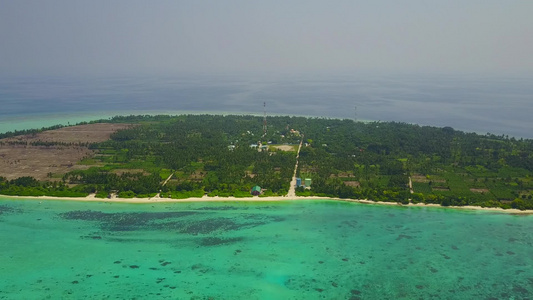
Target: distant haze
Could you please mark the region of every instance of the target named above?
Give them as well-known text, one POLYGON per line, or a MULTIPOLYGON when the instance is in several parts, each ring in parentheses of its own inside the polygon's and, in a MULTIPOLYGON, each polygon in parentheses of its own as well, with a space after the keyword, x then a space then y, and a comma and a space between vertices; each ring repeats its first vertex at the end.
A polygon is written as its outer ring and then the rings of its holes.
POLYGON ((352 76, 343 74, 335 76, 287 76, 254 78, 231 76, 187 76, 124 78, 81 79, 71 78, 32 78, 0 80, 0 132, 11 130, 44 126, 42 118, 49 119, 47 125, 100 118, 95 116, 108 116, 129 114, 162 113, 169 114, 198 112, 207 113, 249 113, 263 115, 263 101, 268 114, 300 115, 368 120, 397 121, 438 126, 451 126, 458 129, 483 133, 507 134, 518 137, 533 138, 533 85, 530 79, 481 78, 462 76, 352 76))
POLYGON ((350 1, 248 1, 107 1, 14 1, 0 0, 0 76, 95 75, 146 75, 250 73, 260 73, 353 72, 459 74, 531 75, 533 71, 533 1, 495 0, 398 1, 394 0, 350 1))
POLYGON ((172 1, 106 0, 74 1, 70 0, 16 1, 0 0, 0 131, 42 126, 38 118, 46 118, 49 123, 79 120, 80 116, 158 112, 199 112, 262 113, 262 103, 266 100, 268 114, 286 114, 408 122, 532 138, 533 118, 533 0, 447 0, 439 1, 417 0, 344 0, 332 1, 230 0, 172 1))

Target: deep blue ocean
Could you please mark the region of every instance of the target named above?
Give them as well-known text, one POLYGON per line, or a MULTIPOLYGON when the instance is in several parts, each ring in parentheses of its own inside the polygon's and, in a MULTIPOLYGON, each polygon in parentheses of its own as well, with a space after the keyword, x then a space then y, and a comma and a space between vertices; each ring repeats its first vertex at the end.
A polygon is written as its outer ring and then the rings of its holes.
POLYGON ((293 76, 225 76, 221 75, 201 76, 94 78, 32 78, 0 79, 0 133, 10 130, 53 125, 60 122, 65 124, 121 114, 165 113, 169 114, 190 113, 263 114, 263 102, 266 102, 267 114, 297 115, 380 121, 396 121, 436 126, 449 126, 460 130, 528 138, 533 138, 533 78, 504 78, 464 76, 363 75, 315 75, 293 76))

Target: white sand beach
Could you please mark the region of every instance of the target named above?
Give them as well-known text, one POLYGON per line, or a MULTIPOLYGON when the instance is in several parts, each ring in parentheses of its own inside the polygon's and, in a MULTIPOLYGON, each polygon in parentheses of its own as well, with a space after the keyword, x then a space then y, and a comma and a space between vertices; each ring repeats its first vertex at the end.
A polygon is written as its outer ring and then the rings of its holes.
POLYGON ((64 197, 42 196, 35 197, 27 196, 16 196, 0 195, 1 198, 22 200, 26 199, 31 200, 47 200, 70 201, 93 202, 118 203, 140 204, 157 203, 201 202, 269 202, 292 201, 317 200, 325 200, 350 202, 373 205, 413 206, 414 207, 434 207, 448 209, 477 210, 504 213, 529 215, 527 214, 533 214, 533 210, 504 209, 491 207, 469 206, 442 206, 437 204, 411 203, 407 205, 391 202, 377 202, 365 199, 352 199, 325 197, 311 196, 304 197, 300 196, 286 197, 288 196, 279 196, 261 197, 257 196, 251 197, 211 197, 207 196, 178 199, 154 197, 148 198, 120 198, 116 197, 112 198, 96 198, 94 194, 84 197, 64 197))

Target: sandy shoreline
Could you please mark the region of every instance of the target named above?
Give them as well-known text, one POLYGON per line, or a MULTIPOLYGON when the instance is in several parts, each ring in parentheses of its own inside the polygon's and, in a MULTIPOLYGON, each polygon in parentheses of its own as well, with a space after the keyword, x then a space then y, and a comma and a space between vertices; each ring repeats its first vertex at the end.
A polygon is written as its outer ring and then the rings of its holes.
POLYGON ((147 198, 97 198, 92 195, 85 197, 71 197, 35 196, 18 196, 0 195, 0 198, 22 200, 26 199, 31 200, 51 200, 68 201, 91 202, 114 203, 142 204, 192 202, 268 202, 291 201, 314 200, 325 200, 350 202, 366 204, 402 206, 423 207, 435 207, 447 209, 455 209, 474 210, 505 213, 516 214, 525 214, 523 215, 533 214, 533 210, 526 210, 493 208, 474 206, 443 206, 436 204, 427 204, 421 203, 415 204, 411 203, 407 205, 391 202, 376 202, 364 199, 351 199, 311 196, 306 197, 300 196, 289 197, 283 196, 259 197, 245 197, 241 198, 231 197, 210 197, 206 196, 181 199, 161 198, 157 197, 147 198))

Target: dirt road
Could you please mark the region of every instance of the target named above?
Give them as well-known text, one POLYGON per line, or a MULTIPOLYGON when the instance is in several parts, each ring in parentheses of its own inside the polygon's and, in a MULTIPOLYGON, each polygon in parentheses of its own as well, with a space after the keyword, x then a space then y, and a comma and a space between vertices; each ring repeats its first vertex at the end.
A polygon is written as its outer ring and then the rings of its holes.
POLYGON ((287 194, 287 197, 296 197, 295 191, 296 185, 296 175, 298 167, 299 158, 299 154, 303 143, 303 138, 304 136, 302 134, 302 138, 298 148, 293 176, 291 181, 289 190, 287 194))

